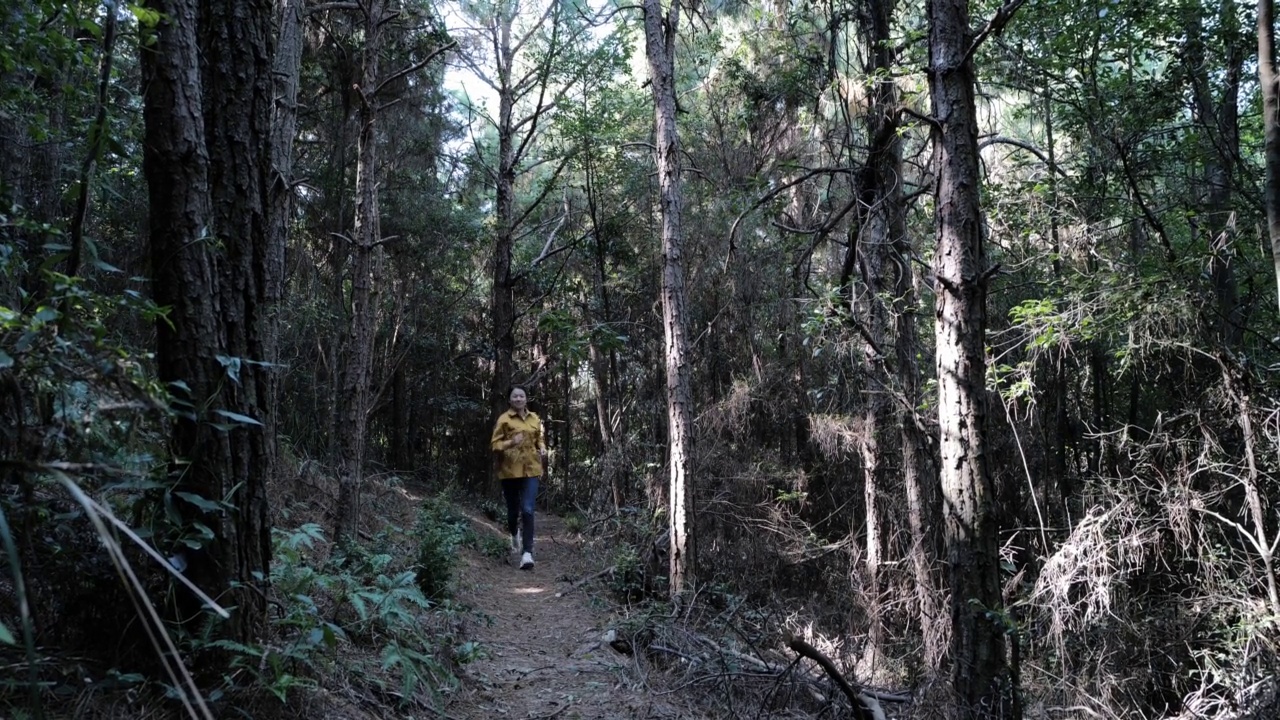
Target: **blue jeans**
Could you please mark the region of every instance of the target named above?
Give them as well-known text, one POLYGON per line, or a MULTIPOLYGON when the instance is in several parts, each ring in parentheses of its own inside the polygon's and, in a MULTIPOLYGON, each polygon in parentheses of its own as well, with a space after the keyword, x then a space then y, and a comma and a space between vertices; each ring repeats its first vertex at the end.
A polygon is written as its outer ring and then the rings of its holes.
POLYGON ((520 522, 522 541, 522 552, 532 553, 534 542, 534 511, 540 478, 536 477, 501 479, 501 485, 507 508, 507 528, 510 535, 515 536, 517 528, 517 521, 520 522))

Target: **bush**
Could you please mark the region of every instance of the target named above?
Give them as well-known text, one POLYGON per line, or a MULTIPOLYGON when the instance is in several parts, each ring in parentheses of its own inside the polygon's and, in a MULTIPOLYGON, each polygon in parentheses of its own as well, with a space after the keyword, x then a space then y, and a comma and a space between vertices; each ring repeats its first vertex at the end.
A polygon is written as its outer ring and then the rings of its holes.
POLYGON ((475 542, 475 546, 476 550, 486 557, 499 561, 504 560, 510 550, 508 542, 504 537, 487 534, 477 535, 475 542))
POLYGON ((234 667, 254 680, 254 685, 285 704, 292 689, 316 687, 318 680, 342 664, 348 677, 357 677, 383 691, 397 693, 403 704, 412 702, 419 687, 433 691, 455 681, 448 669, 427 649, 443 644, 428 635, 422 618, 432 604, 419 588, 416 573, 395 559, 406 557, 392 545, 404 532, 389 525, 367 546, 351 544, 327 560, 315 559, 314 547, 325 540, 322 527, 308 523, 293 531, 276 530, 272 582, 279 614, 272 622, 272 637, 259 646, 217 641, 210 644, 232 654, 234 667), (375 651, 368 655, 339 653, 341 647, 363 647, 375 651))
POLYGON ((455 511, 445 498, 437 497, 427 500, 419 515, 414 531, 417 541, 416 570, 417 584, 424 596, 435 601, 448 597, 458 547, 465 544, 470 534, 469 524, 466 518, 455 511))
POLYGON ((567 514, 563 518, 566 530, 570 533, 577 535, 582 533, 586 526, 586 518, 581 512, 574 511, 567 514))

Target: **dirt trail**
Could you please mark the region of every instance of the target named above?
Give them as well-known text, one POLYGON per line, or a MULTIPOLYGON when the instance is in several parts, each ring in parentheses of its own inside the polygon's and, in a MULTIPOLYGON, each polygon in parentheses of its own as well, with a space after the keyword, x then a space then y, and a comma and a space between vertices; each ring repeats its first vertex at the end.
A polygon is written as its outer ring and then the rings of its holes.
MULTIPOLYGON (((588 563, 581 540, 567 532, 559 518, 539 513, 534 570, 518 570, 514 553, 503 562, 482 556, 469 548, 460 559, 457 595, 473 612, 467 638, 478 642, 478 656, 461 669, 462 689, 450 697, 445 710, 450 717, 465 720, 500 718, 582 720, 663 718, 668 719, 700 717, 677 706, 675 696, 655 694, 643 679, 633 658, 616 652, 605 639, 609 617, 590 603, 590 585, 572 589, 569 580, 602 569, 604 565, 588 563)), ((505 531, 484 519, 472 518, 477 532, 505 536, 505 531)))

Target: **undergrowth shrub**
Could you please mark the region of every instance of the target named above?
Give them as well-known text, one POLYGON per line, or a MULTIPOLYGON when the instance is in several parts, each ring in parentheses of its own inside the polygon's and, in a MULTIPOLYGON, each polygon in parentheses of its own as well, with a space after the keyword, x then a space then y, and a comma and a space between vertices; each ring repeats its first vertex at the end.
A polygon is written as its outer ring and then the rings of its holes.
POLYGON ((505 518, 505 509, 495 500, 491 498, 481 500, 478 506, 483 516, 493 522, 497 522, 505 518))
POLYGON ((628 543, 620 543, 614 552, 612 560, 614 569, 610 576, 609 583, 610 590, 623 602, 632 602, 641 598, 644 593, 644 569, 635 547, 628 543))
MULTIPOLYGON (((34 254, 20 252, 6 234, 23 222, 0 212, 0 403, 0 532, 5 541, 0 554, 0 665, 10 669, 5 683, 0 684, 0 717, 17 707, 41 715, 44 703, 137 684, 139 666, 155 665, 155 650, 138 626, 130 596, 106 548, 135 569, 135 586, 152 587, 164 574, 128 540, 95 527, 89 516, 88 497, 121 518, 133 519, 151 499, 142 491, 151 470, 163 462, 167 395, 150 370, 151 358, 131 344, 124 329, 153 323, 163 311, 147 299, 140 282, 122 280, 119 270, 94 262, 98 270, 126 288, 115 296, 96 291, 90 281, 52 271, 62 260, 56 253, 37 266, 34 254)), ((57 230, 28 228, 53 248, 64 240, 57 230)), ((139 527, 138 536, 151 540, 148 529, 139 527)))
POLYGON ((503 537, 490 534, 477 534, 475 541, 475 548, 484 556, 496 560, 503 560, 510 550, 507 540, 503 537))
POLYGON ((587 524, 585 516, 580 512, 575 510, 564 515, 563 519, 566 531, 573 534, 581 534, 584 530, 587 524))
POLYGON ((432 600, 439 600, 449 596, 449 585, 453 575, 457 549, 468 542, 471 532, 467 519, 455 510, 446 498, 434 497, 428 499, 419 513, 414 532, 417 543, 416 562, 415 566, 417 586, 425 597, 432 600))
POLYGON ((588 543, 604 545, 600 549, 600 556, 607 559, 609 566, 607 586, 616 599, 624 603, 636 603, 652 598, 666 598, 668 590, 666 545, 667 541, 666 528, 660 517, 651 517, 632 508, 624 508, 621 512, 609 519, 601 535, 587 538, 588 543))
POLYGON ((453 607, 431 603, 419 588, 415 570, 402 561, 408 554, 397 551, 396 543, 403 542, 403 531, 390 525, 366 545, 351 545, 325 559, 319 549, 326 539, 322 527, 306 523, 293 531, 276 530, 272 582, 276 595, 270 636, 264 643, 249 645, 220 640, 207 644, 232 654, 233 672, 227 676, 227 686, 263 690, 284 704, 295 689, 311 689, 341 666, 344 676, 366 683, 406 705, 427 702, 441 689, 455 684, 455 677, 434 649, 451 646, 448 638, 433 636, 423 617, 429 613, 453 613, 453 607), (251 677, 253 683, 238 682, 236 675, 251 677))

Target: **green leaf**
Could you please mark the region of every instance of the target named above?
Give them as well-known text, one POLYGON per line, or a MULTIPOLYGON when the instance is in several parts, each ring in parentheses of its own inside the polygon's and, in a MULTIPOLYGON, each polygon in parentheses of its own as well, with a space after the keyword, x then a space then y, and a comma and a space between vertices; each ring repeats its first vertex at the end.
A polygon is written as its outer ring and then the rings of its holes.
POLYGON ((11 645, 17 645, 16 639, 12 632, 5 626, 3 622, 0 622, 0 643, 11 645))
POLYGON ((118 157, 123 158, 128 158, 128 152, 116 137, 108 136, 105 141, 107 150, 118 157))
POLYGON ((262 423, 251 417, 241 414, 217 408, 214 412, 235 422, 243 424, 261 426, 262 423))
POLYGON ((3 350, 0 350, 0 369, 6 369, 13 366, 15 361, 10 355, 3 350))
POLYGON ((188 492, 178 491, 173 494, 183 499, 205 512, 215 512, 223 509, 219 504, 196 494, 188 492))
POLYGON ((153 29, 158 25, 162 17, 160 12, 143 7, 137 4, 131 4, 127 7, 143 28, 153 29))
POLYGON ((337 645, 339 634, 342 630, 330 623, 326 623, 323 627, 323 637, 325 645, 331 649, 337 645))
POLYGON ((80 28, 88 32, 96 39, 101 39, 103 35, 103 29, 99 24, 89 19, 82 19, 79 24, 80 28))
POLYGON ((226 370, 227 375, 232 381, 238 385, 240 384, 239 373, 241 368, 242 362, 240 358, 220 355, 215 355, 217 360, 226 370))

